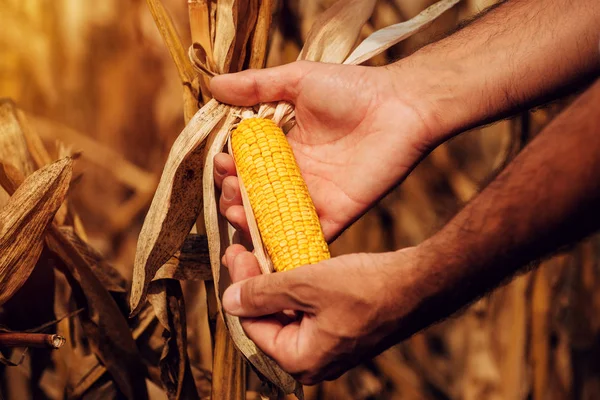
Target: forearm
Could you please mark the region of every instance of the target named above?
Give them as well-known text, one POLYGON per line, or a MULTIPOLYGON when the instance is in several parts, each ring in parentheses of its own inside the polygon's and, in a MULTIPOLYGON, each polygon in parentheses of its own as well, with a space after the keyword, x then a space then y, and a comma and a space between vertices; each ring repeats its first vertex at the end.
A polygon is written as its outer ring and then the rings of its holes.
POLYGON ((410 85, 408 92, 417 94, 412 99, 430 128, 434 144, 447 140, 450 136, 481 124, 499 119, 511 113, 545 101, 565 89, 575 86, 590 79, 600 70, 600 3, 596 0, 509 0, 482 16, 466 27, 441 41, 431 44, 396 64, 402 86, 410 85))
POLYGON ((448 315, 501 283, 529 263, 582 238, 600 228, 600 81, 598 81, 532 141, 498 177, 461 211, 439 232, 418 247, 419 262, 412 276, 417 276, 411 289, 420 303, 413 316, 415 326, 421 327, 448 315))

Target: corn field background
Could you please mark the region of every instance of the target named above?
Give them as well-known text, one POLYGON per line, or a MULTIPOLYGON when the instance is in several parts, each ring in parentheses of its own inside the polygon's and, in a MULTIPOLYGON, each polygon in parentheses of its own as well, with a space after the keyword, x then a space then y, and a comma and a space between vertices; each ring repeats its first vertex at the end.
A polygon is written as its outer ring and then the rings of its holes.
MULTIPOLYGON (((149 399, 210 398, 214 367, 225 360, 213 355, 211 337, 217 316, 206 310, 211 298, 202 281, 211 275, 171 276, 163 281, 176 317, 166 323, 147 306, 137 318, 128 321, 127 299, 138 235, 171 146, 184 125, 181 88, 177 73, 144 1, 0 0, 0 139, 0 162, 17 166, 28 174, 41 166, 39 148, 31 144, 32 132, 37 132, 51 161, 67 155, 77 155, 66 203, 57 213, 63 222, 52 240, 68 236, 68 228, 84 238, 92 271, 101 287, 85 284, 85 278, 71 271, 48 243, 22 285, 0 306, 0 331, 58 333, 68 340, 59 350, 1 347, 0 392, 4 399, 68 399, 144 398, 143 388, 147 388, 149 399), (182 291, 169 284, 174 279, 182 280, 182 291), (117 307, 107 307, 108 295, 117 307)), ((307 399, 591 399, 600 397, 600 241, 595 236, 542 263, 542 267, 520 276, 455 316, 415 336, 343 375, 340 379, 305 389, 307 399)), ((331 245, 333 255, 355 252, 382 252, 417 244, 433 233, 565 106, 568 98, 544 108, 464 134, 435 150, 405 182, 331 245)), ((332 0, 275 0, 267 67, 294 61, 316 16, 332 4, 332 0)), ((376 58, 371 64, 384 64, 403 57, 456 28, 458 24, 495 2, 480 0, 464 0, 427 29, 376 58)), ((434 2, 430 0, 380 0, 362 35, 409 18, 434 2)), ((190 43, 187 1, 164 0, 187 49, 190 43)), ((0 194, 3 218, 18 211, 3 183, 0 194)), ((246 399, 259 398, 260 379, 248 370, 246 399)), ((208 264, 200 258, 195 265, 208 264)))

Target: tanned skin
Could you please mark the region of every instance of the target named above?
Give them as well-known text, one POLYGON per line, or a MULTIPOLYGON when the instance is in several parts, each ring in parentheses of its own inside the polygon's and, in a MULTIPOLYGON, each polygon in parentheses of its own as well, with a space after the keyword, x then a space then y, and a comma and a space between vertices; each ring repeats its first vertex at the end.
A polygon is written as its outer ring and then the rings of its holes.
MULTIPOLYGON (((287 272, 261 276, 255 256, 238 244, 227 249, 224 259, 234 283, 223 295, 224 310, 241 317, 244 330, 263 350, 303 383, 310 384, 336 377, 365 358, 370 357, 457 310, 508 279, 527 264, 600 229, 600 83, 593 83, 600 69, 600 3, 596 0, 511 0, 493 8, 460 31, 388 67, 373 68, 301 62, 275 68, 221 76, 211 80, 211 90, 218 100, 240 106, 282 100, 295 103, 297 126, 287 135, 317 208, 327 239, 332 240, 406 177, 416 164, 437 145, 469 128, 498 119, 573 90, 585 90, 579 98, 529 144, 509 166, 439 232, 416 247, 380 254, 350 254, 287 272), (301 317, 290 322, 272 316, 285 310, 299 310, 301 317)), ((215 156, 215 182, 221 190, 220 211, 240 230, 247 231, 233 159, 227 154, 215 156)))

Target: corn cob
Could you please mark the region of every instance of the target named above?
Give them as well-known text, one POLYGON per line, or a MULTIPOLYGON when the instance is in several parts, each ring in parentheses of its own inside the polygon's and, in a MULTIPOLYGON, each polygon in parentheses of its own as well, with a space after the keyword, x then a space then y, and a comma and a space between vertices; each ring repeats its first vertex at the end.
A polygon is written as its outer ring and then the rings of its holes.
POLYGON ((251 118, 242 121, 231 135, 231 142, 233 155, 239 176, 244 184, 265 247, 272 261, 276 271, 286 271, 302 265, 317 263, 330 258, 329 250, 323 234, 315 208, 299 169, 290 146, 282 130, 272 120, 260 118, 251 118))

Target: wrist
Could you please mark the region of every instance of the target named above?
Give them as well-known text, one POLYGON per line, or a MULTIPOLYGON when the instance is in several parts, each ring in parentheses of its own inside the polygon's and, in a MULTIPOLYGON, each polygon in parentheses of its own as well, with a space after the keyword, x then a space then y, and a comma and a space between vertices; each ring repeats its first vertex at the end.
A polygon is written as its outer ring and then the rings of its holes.
POLYGON ((476 101, 472 95, 478 92, 472 86, 473 75, 465 79, 472 72, 466 73, 461 63, 446 59, 442 66, 437 61, 433 62, 431 57, 427 57, 427 52, 418 52, 389 66, 395 85, 395 91, 402 101, 410 105, 420 117, 425 125, 427 134, 426 138, 431 147, 435 147, 459 133, 471 128, 481 122, 490 112, 483 107, 484 102, 476 101))

